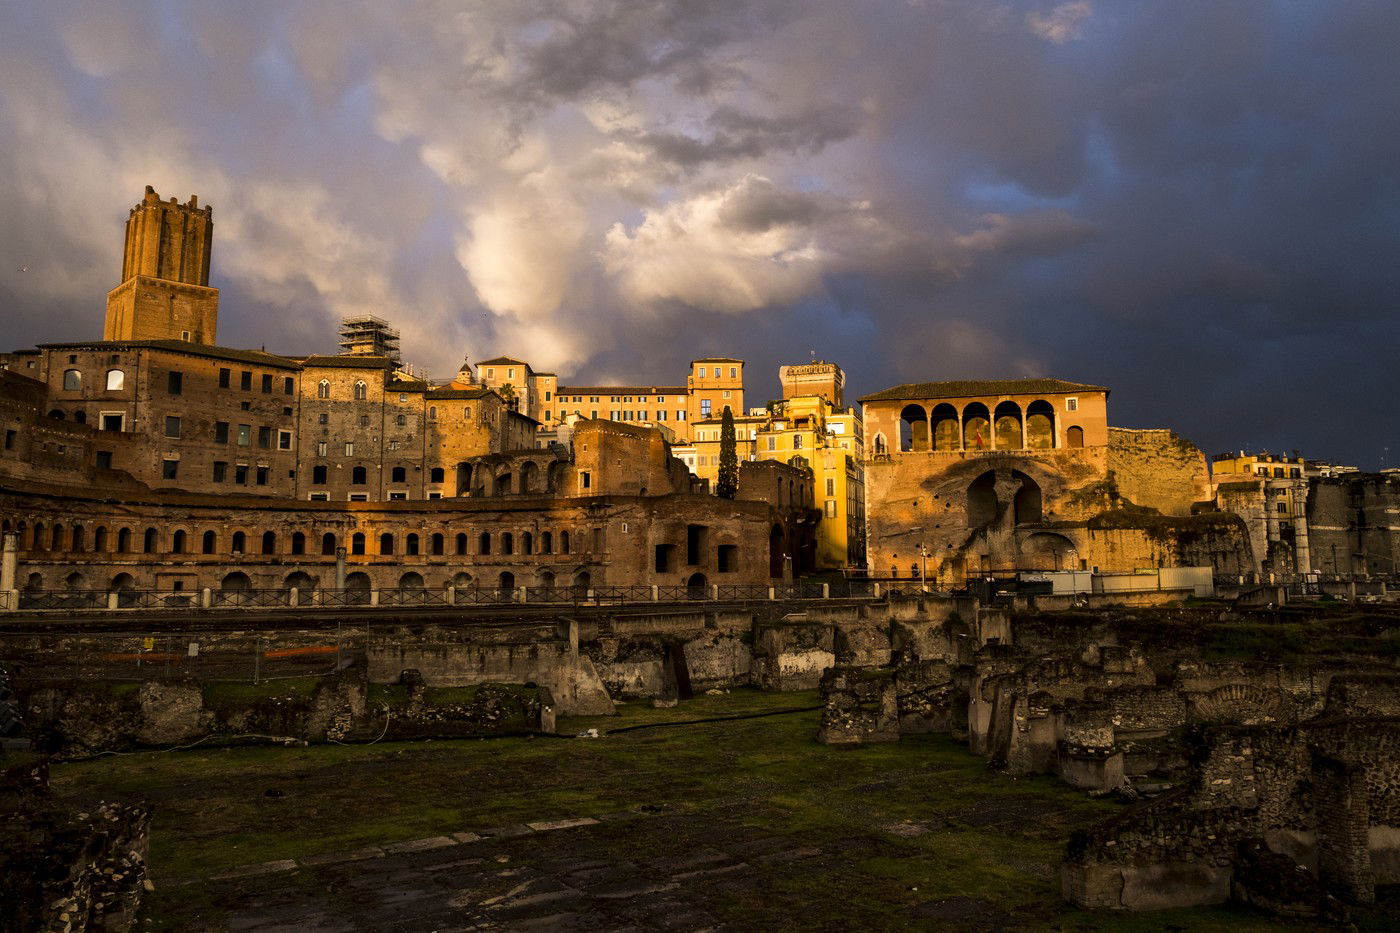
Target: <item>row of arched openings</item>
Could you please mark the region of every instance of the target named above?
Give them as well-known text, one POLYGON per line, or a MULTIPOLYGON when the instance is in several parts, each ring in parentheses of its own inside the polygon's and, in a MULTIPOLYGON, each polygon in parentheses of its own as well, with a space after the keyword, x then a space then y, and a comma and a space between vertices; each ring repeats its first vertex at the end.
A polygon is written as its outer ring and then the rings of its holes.
MULTIPOLYGON (((1056 430, 1055 408, 1048 401, 1038 400, 1029 404, 1023 411, 1016 402, 1004 401, 991 410, 981 402, 968 403, 960 412, 949 403, 940 403, 930 410, 915 404, 907 405, 901 412, 899 424, 899 451, 960 451, 1053 449, 1061 445, 1056 430)), ((1065 430, 1064 447, 1083 447, 1083 428, 1071 425, 1065 430)))

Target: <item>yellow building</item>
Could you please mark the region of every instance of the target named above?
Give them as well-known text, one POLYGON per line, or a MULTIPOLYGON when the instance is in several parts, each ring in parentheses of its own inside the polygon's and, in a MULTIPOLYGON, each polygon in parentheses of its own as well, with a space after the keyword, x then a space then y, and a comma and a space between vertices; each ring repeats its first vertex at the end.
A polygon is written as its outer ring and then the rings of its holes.
MULTIPOLYGON (((817 362, 779 368, 784 398, 734 418, 737 460, 772 460, 811 467, 815 476, 814 502, 823 514, 817 529, 816 567, 823 570, 865 566, 864 432, 860 413, 843 405, 844 373, 835 363, 817 362)), ((715 408, 716 416, 692 423, 692 444, 675 448, 673 454, 683 460, 695 475, 709 482, 712 492, 717 486, 722 426, 722 408, 715 408)))

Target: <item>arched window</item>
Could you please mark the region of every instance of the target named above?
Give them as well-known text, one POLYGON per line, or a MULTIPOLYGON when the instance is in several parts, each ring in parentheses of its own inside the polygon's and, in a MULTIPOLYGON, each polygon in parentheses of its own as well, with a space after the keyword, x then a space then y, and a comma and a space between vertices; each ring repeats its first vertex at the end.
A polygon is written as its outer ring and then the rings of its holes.
POLYGON ((44 526, 40 523, 36 522, 32 529, 31 538, 31 550, 36 551, 40 551, 44 550, 45 542, 43 535, 44 526))
POLYGON ((157 531, 153 528, 147 528, 144 534, 143 541, 143 553, 155 553, 157 548, 157 531))
POLYGON ((540 549, 542 554, 552 554, 552 533, 548 531, 543 531, 540 537, 540 549))
POLYGON ((560 553, 565 554, 570 554, 570 533, 566 530, 560 532, 560 553))
POLYGON ((471 406, 465 406, 463 410, 463 419, 471 419, 471 406))
POLYGON ((406 482, 406 468, 401 466, 392 468, 391 477, 391 482, 398 483, 406 482))
POLYGON ((445 539, 443 534, 439 533, 434 533, 431 537, 431 554, 436 556, 445 554, 445 539))
POLYGON ((202 535, 202 547, 201 549, 203 554, 212 554, 216 552, 217 546, 217 541, 215 531, 209 530, 202 535))
POLYGON ((51 537, 50 550, 55 551, 59 551, 63 550, 63 525, 55 525, 52 530, 51 537))
POLYGON ((393 555, 395 544, 393 533, 381 533, 379 548, 380 555, 393 555))
POLYGON ((417 556, 420 551, 420 540, 418 534, 411 533, 406 536, 405 543, 405 555, 417 556))
POLYGON ((1076 426, 1070 426, 1066 432, 1066 443, 1069 448, 1082 448, 1084 445, 1084 433, 1082 427, 1076 426))
POLYGON ((440 467, 432 468, 430 474, 430 482, 434 484, 442 484, 445 480, 445 470, 440 467))
POLYGON ((931 416, 933 443, 933 449, 937 451, 958 451, 961 446, 961 433, 956 409, 945 402, 936 406, 933 410, 931 416))
POLYGON ((454 553, 458 555, 463 555, 468 553, 468 536, 464 533, 459 533, 455 535, 454 546, 454 553))
POLYGON ((1043 521, 1043 509, 1041 488, 1031 477, 1019 471, 1013 471, 1012 477, 1021 481, 1021 485, 1014 495, 1013 504, 1013 522, 1018 525, 1037 524, 1043 521))
POLYGON ((364 533, 355 533, 352 537, 351 553, 355 555, 364 555, 366 552, 366 539, 364 533))
POLYGON ((998 509, 998 502, 995 489, 996 475, 992 470, 979 476, 967 489, 967 524, 969 528, 978 528, 995 520, 998 509))
POLYGON ((1055 447, 1054 410, 1051 404, 1041 399, 1030 404, 1026 410, 1026 448, 1031 449, 1051 449, 1055 447))
POLYGON ((80 391, 82 388, 82 376, 80 371, 76 369, 68 369, 64 371, 63 380, 63 389, 66 391, 80 391))
POLYGON ((521 539, 522 553, 526 555, 532 555, 534 552, 534 541, 532 533, 528 532, 524 532, 521 539))
POLYGON ((275 554, 276 549, 276 537, 275 533, 271 531, 267 531, 262 535, 261 544, 261 553, 265 555, 275 554))
POLYGON ((332 533, 328 532, 323 535, 321 545, 321 554, 328 556, 334 555, 337 547, 336 536, 332 533))
POLYGON ((995 447, 999 450, 1018 450, 1023 448, 1023 434, 1020 407, 1013 402, 1006 401, 996 406, 994 423, 995 431, 995 447))
POLYGON ((246 534, 240 530, 232 534, 231 543, 231 553, 236 554, 241 554, 245 552, 246 546, 246 534))
POLYGON ((124 388, 124 371, 119 369, 108 370, 106 377, 106 391, 116 391, 124 388))
POLYGON ((899 428, 900 438, 900 450, 905 452, 912 451, 927 451, 929 447, 929 427, 927 413, 921 406, 910 404, 901 411, 899 428))
POLYGON ((352 469, 352 485, 365 485, 367 481, 367 471, 365 467, 361 466, 357 466, 352 469))
POLYGON ((508 532, 501 533, 501 551, 503 555, 512 555, 514 552, 514 541, 512 533, 508 532))
POLYGON ((354 400, 365 400, 367 397, 367 384, 362 381, 357 381, 354 386, 354 400))
POLYGON ((427 420, 434 423, 437 419, 437 410, 436 406, 429 406, 427 416, 427 420))
POLYGON ((70 545, 71 552, 80 552, 84 549, 85 539, 85 531, 84 527, 80 525, 75 525, 72 531, 70 545))
POLYGON ((79 424, 86 424, 86 414, 84 411, 80 410, 74 413, 74 421, 79 424))
POLYGON ((330 396, 330 385, 329 381, 324 379, 319 381, 317 387, 317 399, 328 399, 330 396))
POLYGON ((184 554, 186 547, 186 540, 187 536, 185 530, 176 530, 172 537, 171 548, 171 552, 175 554, 184 554))
POLYGON ((130 545, 131 531, 127 528, 122 528, 118 530, 116 553, 126 553, 130 551, 130 545))
POLYGON ((488 555, 492 553, 492 544, 490 532, 481 532, 479 539, 479 549, 478 553, 482 555, 488 555))
POLYGON ((977 452, 991 449, 992 444, 990 419, 987 407, 978 401, 965 406, 963 413, 963 446, 965 450, 977 452))
POLYGON ((296 555, 301 555, 305 553, 305 547, 306 537, 303 532, 298 531, 293 533, 291 540, 291 554, 296 555))
POLYGON ((99 526, 94 530, 93 546, 92 550, 96 553, 101 553, 107 551, 108 539, 108 530, 103 526, 99 526))

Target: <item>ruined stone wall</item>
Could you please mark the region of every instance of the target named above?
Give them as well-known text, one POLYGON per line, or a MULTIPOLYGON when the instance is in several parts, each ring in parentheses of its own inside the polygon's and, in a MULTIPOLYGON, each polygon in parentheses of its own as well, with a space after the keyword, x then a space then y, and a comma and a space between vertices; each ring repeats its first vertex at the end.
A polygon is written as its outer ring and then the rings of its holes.
POLYGON ((1400 574, 1400 478, 1392 474, 1350 474, 1338 477, 1314 479, 1310 484, 1307 505, 1312 567, 1326 573, 1357 574, 1400 574))
POLYGON ((1167 429, 1137 430, 1109 427, 1108 470, 1120 496, 1137 506, 1155 509, 1166 515, 1189 516, 1193 504, 1209 499, 1209 476, 1204 455, 1196 446, 1167 429))

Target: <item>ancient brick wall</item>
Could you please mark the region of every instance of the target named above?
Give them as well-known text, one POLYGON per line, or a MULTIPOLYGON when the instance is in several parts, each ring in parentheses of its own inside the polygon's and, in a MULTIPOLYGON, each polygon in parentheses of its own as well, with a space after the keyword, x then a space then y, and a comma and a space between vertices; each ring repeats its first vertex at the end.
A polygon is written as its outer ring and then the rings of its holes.
POLYGON ((1109 445, 1108 468, 1119 495, 1138 506, 1155 509, 1166 515, 1190 515, 1192 504, 1209 499, 1209 478, 1205 456, 1196 446, 1167 429, 1138 430, 1110 427, 1108 431, 1109 445))

